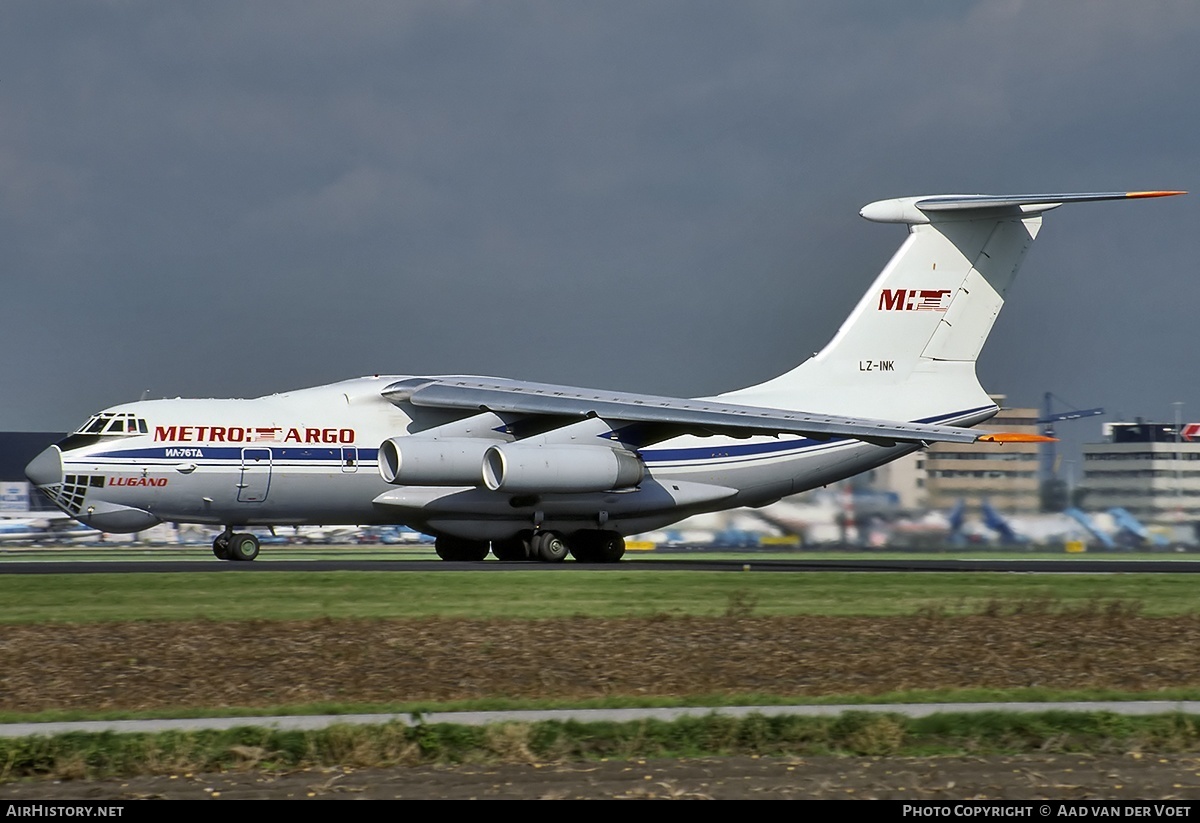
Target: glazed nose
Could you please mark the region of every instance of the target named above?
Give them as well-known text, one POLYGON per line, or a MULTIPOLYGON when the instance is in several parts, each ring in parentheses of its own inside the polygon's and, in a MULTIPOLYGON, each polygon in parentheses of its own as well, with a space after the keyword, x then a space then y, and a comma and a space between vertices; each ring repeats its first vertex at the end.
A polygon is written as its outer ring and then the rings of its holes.
POLYGON ((55 485, 62 483, 63 476, 62 453, 57 445, 51 445, 34 458, 25 468, 25 473, 30 482, 39 487, 55 485))

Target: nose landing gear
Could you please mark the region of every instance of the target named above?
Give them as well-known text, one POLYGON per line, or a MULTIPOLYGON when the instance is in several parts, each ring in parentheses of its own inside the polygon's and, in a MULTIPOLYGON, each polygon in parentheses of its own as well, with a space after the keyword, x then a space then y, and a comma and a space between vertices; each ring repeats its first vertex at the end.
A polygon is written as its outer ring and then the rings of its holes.
POLYGON ((257 537, 249 533, 234 533, 230 526, 213 540, 213 555, 221 560, 252 561, 258 556, 260 549, 260 544, 257 537))

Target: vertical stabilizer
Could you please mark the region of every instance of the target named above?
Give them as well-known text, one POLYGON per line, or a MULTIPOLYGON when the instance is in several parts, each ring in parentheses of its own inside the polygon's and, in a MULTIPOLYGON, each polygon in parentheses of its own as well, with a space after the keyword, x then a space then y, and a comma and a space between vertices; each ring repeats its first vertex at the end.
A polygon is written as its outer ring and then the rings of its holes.
POLYGON ((831 413, 880 415, 896 419, 975 423, 992 415, 996 408, 976 379, 975 364, 1018 270, 1042 223, 1042 213, 1068 202, 1160 196, 1179 192, 1143 192, 1012 196, 960 195, 903 198, 876 202, 862 208, 861 215, 871 221, 905 223, 910 234, 824 350, 787 373, 765 383, 721 396, 733 402, 831 413))

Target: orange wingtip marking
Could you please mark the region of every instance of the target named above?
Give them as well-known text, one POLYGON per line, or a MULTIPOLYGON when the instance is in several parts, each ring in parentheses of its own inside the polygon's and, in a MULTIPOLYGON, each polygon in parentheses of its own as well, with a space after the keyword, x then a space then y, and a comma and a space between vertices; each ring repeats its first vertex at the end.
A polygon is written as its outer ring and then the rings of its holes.
POLYGON ((1034 434, 1014 433, 998 432, 989 434, 983 435, 978 438, 980 442, 1009 443, 1007 442, 1026 443, 1057 442, 1057 438, 1034 434))
POLYGON ((1188 193, 1185 191, 1164 190, 1162 191, 1152 191, 1130 192, 1126 193, 1127 198, 1144 198, 1161 197, 1181 195, 1188 193))

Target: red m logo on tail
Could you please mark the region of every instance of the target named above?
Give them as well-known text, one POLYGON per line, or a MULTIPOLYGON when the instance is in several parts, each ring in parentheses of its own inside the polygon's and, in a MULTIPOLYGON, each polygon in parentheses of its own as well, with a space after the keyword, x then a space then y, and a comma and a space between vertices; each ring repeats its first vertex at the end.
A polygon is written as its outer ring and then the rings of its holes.
POLYGON ((930 290, 901 289, 882 289, 878 304, 878 310, 931 311, 947 311, 951 289, 930 290))

